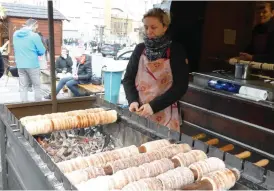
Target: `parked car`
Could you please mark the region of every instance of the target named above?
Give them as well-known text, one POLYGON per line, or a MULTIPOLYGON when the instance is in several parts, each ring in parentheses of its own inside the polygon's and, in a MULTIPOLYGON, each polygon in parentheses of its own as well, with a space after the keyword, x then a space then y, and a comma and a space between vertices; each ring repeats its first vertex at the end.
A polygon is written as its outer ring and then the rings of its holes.
POLYGON ((121 50, 123 47, 119 44, 115 43, 117 44, 113 44, 113 45, 117 51, 121 50))
POLYGON ((122 48, 121 47, 119 44, 110 45, 112 44, 106 44, 102 46, 101 52, 103 57, 108 56, 115 56, 113 57, 117 56, 118 51, 122 48))
POLYGON ((136 47, 124 47, 124 48, 118 51, 116 57, 113 58, 116 59, 117 59, 118 56, 121 55, 126 52, 131 52, 129 51, 133 52, 135 48, 136 47))
POLYGON ((116 56, 117 52, 115 49, 116 48, 112 45, 107 44, 106 46, 106 44, 102 46, 101 51, 103 57, 110 56, 116 56))
POLYGON ((134 50, 134 48, 130 47, 126 47, 117 52, 117 54, 114 58, 114 60, 129 60, 129 59, 131 55, 134 50))

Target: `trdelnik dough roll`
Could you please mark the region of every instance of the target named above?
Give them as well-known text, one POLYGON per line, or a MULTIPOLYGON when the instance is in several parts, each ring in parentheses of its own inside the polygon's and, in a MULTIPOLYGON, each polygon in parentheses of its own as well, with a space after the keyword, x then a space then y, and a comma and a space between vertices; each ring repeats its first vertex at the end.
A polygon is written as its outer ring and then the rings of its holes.
POLYGON ((80 184, 80 183, 88 181, 90 179, 95 178, 99 176, 104 176, 105 174, 104 169, 99 167, 89 167, 84 169, 83 169, 70 172, 71 173, 65 173, 65 174, 69 180, 70 180, 72 184, 77 185, 75 184, 80 184))
POLYGON ((199 180, 203 177, 202 176, 206 174, 214 171, 223 169, 225 168, 225 164, 221 159, 214 157, 210 157, 210 158, 196 162, 190 165, 189 168, 193 171, 195 178, 195 179, 199 180))
POLYGON ((62 112, 47 114, 43 115, 27 116, 20 119, 21 123, 24 125, 25 125, 30 122, 34 122, 39 121, 45 119, 54 119, 58 118, 63 117, 75 116, 81 113, 81 114, 94 113, 101 112, 105 110, 102 108, 90 108, 92 109, 80 110, 75 110, 67 112, 62 112))
POLYGON ((241 86, 240 91, 239 89, 239 94, 242 95, 254 98, 260 100, 266 100, 268 97, 268 93, 267 91, 258 89, 245 86, 241 86))
POLYGON ((236 169, 235 168, 233 169, 224 169, 213 172, 203 177, 202 177, 201 181, 206 180, 210 182, 212 186, 213 190, 213 191, 217 191, 228 190, 234 186, 237 180, 239 180, 240 176, 240 172, 236 169))
POLYGON ((169 140, 163 139, 160 140, 152 141, 142 144, 139 148, 139 151, 142 153, 149 152, 153 152, 151 151, 156 150, 163 147, 167 146, 171 144, 169 140))
POLYGON ((53 131, 53 124, 51 120, 49 119, 44 119, 40 121, 38 122, 40 123, 36 122, 32 122, 28 123, 25 127, 28 132, 32 135, 41 134, 45 134, 49 133, 53 131))
POLYGON ((179 167, 172 170, 170 170, 164 173, 157 176, 156 178, 161 181, 163 186, 163 190, 168 190, 179 189, 185 185, 190 184, 194 182, 194 176, 192 172, 189 168, 185 167, 179 167))
POLYGON ((194 163, 198 161, 203 160, 207 158, 207 156, 203 151, 199 150, 191 150, 191 151, 184 153, 180 153, 174 156, 172 159, 175 163, 179 163, 179 164, 175 166, 178 166, 187 167, 193 163, 194 163))

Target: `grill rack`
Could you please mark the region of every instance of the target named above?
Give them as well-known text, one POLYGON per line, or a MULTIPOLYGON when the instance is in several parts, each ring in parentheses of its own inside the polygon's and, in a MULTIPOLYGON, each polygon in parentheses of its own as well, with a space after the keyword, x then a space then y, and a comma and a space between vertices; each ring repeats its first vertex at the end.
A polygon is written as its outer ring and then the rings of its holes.
MULTIPOLYGON (((117 130, 117 125, 121 128, 129 127, 152 140, 155 140, 165 138, 174 140, 178 143, 186 143, 193 147, 193 148, 203 150, 208 156, 217 157, 223 160, 228 166, 236 168, 241 171, 242 177, 236 184, 237 190, 252 189, 257 190, 270 189, 274 189, 274 172, 261 167, 255 166, 253 163, 239 159, 233 155, 222 151, 213 146, 209 146, 203 142, 198 140, 193 140, 190 136, 176 132, 165 127, 148 120, 106 101, 99 99, 98 98, 95 106, 98 106, 116 110, 119 115, 119 121, 115 125, 117 130)), ((62 190, 77 190, 60 170, 43 148, 39 144, 34 137, 30 135, 16 118, 5 105, 0 105, 1 117, 0 123, 1 137, 1 152, 2 160, 6 155, 6 148, 4 148, 6 144, 6 138, 5 134, 13 135, 14 141, 17 141, 20 146, 28 156, 29 160, 33 161, 40 174, 41 178, 45 178, 49 189, 62 190), (2 140, 3 136, 5 140, 2 140)), ((7 167, 4 165, 5 161, 2 161, 2 167, 4 173, 7 167)), ((6 187, 5 183, 6 181, 3 175, 4 190, 6 187)), ((112 128, 109 127, 104 129, 107 131, 112 128)), ((22 186, 23 190, 24 186, 22 186)))

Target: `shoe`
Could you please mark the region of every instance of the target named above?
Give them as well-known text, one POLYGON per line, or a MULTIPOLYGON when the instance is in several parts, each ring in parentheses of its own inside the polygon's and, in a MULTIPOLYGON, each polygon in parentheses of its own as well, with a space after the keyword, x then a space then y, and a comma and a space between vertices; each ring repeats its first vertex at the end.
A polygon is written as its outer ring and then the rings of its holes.
POLYGON ((83 95, 86 96, 90 96, 92 94, 89 92, 87 92, 83 95))
POLYGON ((44 96, 44 99, 51 99, 51 94, 50 94, 46 96, 44 96))

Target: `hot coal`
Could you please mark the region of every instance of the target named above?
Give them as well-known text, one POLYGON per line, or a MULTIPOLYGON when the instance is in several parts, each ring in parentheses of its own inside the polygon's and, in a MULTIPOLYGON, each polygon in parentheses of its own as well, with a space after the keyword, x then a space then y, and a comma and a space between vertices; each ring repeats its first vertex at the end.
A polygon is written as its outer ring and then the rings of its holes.
POLYGON ((51 138, 43 138, 45 139, 38 138, 38 141, 41 145, 52 158, 55 163, 70 159, 75 158, 79 156, 88 156, 95 153, 102 152, 110 150, 113 150, 115 147, 112 139, 108 140, 107 136, 99 132, 94 133, 86 136, 82 136, 66 133, 68 132, 55 132, 49 137, 51 138), (108 143, 104 149, 103 147, 106 140, 108 143))

